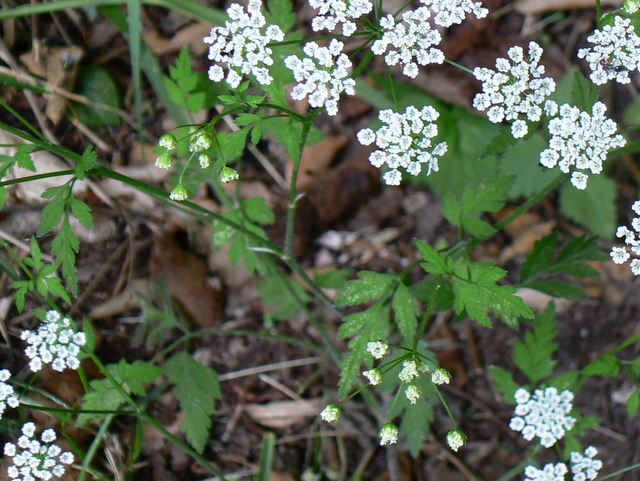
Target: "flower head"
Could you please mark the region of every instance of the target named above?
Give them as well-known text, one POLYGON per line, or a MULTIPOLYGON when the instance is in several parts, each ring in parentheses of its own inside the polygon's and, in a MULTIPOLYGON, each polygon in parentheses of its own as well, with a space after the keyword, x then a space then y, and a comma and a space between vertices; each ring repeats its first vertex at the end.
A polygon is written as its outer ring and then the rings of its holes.
POLYGON ((365 376, 371 384, 375 386, 380 384, 382 380, 382 373, 379 369, 375 368, 373 369, 367 370, 362 372, 363 376, 365 376))
POLYGON ((0 372, 0 420, 4 412, 8 406, 14 408, 19 405, 19 400, 14 394, 13 387, 5 382, 11 377, 11 373, 6 369, 2 369, 0 372))
POLYGON ((367 345, 366 351, 370 353, 375 359, 380 359, 384 357, 389 351, 389 344, 384 341, 378 341, 368 342, 367 345))
MULTIPOLYGON (((637 256, 640 256, 640 237, 636 237, 640 235, 640 201, 636 201, 631 207, 639 217, 635 217, 631 222, 632 230, 624 226, 619 226, 616 232, 617 237, 623 238, 630 251, 637 256)), ((625 263, 631 256, 626 247, 613 247, 610 255, 614 263, 619 264, 625 263)), ((634 275, 640 275, 640 259, 635 258, 630 263, 631 269, 634 275)))
POLYGON ((447 28, 455 24, 460 24, 465 19, 467 14, 472 13, 479 19, 486 17, 489 11, 483 7, 481 2, 474 2, 470 0, 421 0, 421 3, 428 7, 435 13, 434 18, 434 23, 439 26, 447 28))
POLYGON ((296 100, 301 100, 308 97, 309 105, 316 108, 325 106, 328 115, 333 116, 337 114, 338 110, 337 103, 341 94, 344 92, 349 95, 355 95, 355 81, 349 77, 349 70, 352 64, 347 55, 342 52, 344 44, 336 39, 332 39, 328 47, 321 47, 315 42, 309 42, 304 45, 303 50, 307 57, 300 59, 294 55, 288 56, 285 60, 285 66, 292 71, 295 79, 298 83, 292 88, 291 97, 296 100))
POLYGON ((8 478, 34 481, 38 479, 47 480, 58 479, 65 473, 65 465, 73 463, 75 457, 69 452, 62 453, 61 448, 52 442, 56 440, 56 433, 50 428, 42 432, 39 442, 35 437, 35 423, 29 422, 22 426, 22 434, 19 438, 17 444, 6 443, 4 447, 4 455, 13 458, 13 464, 7 469, 8 478))
POLYGON ((442 368, 438 368, 432 372, 431 378, 433 383, 437 385, 449 384, 451 380, 451 376, 448 371, 442 368))
POLYGON ((312 21, 312 29, 315 31, 325 30, 332 31, 336 28, 337 24, 342 24, 342 31, 344 36, 350 36, 356 31, 356 25, 352 20, 357 19, 364 15, 367 15, 372 9, 374 4, 369 0, 310 0, 310 6, 319 11, 312 21))
POLYGON ((624 146, 627 141, 620 135, 614 135, 617 129, 617 124, 612 120, 605 117, 606 107, 602 102, 596 102, 593 106, 591 115, 567 104, 560 106, 558 116, 549 121, 549 131, 552 136, 549 143, 549 148, 540 153, 540 162, 544 167, 552 168, 558 165, 561 171, 567 173, 574 167, 571 178, 572 184, 577 188, 582 190, 586 188, 588 176, 584 171, 589 171, 593 174, 599 174, 603 169, 603 164, 610 150, 624 146))
POLYGON ((183 201, 188 199, 188 194, 187 190, 185 186, 181 184, 177 184, 172 190, 170 194, 170 199, 174 200, 175 201, 183 201))
POLYGON ((594 459, 597 454, 597 448, 590 446, 585 450, 584 455, 578 452, 572 452, 570 458, 572 465, 571 470, 573 474, 573 481, 579 481, 594 480, 598 475, 599 470, 602 468, 603 464, 600 459, 594 459))
POLYGON ((155 162, 155 166, 162 169, 169 169, 172 165, 172 158, 170 154, 166 153, 165 153, 158 156, 155 162))
POLYGON ((329 422, 333 422, 337 421, 340 417, 342 413, 342 409, 339 405, 335 404, 328 404, 323 410, 320 414, 320 417, 325 421, 329 422))
POLYGON ((515 416, 511 420, 510 425, 511 429, 521 432, 526 440, 530 441, 537 436, 544 447, 551 447, 564 436, 565 432, 571 429, 575 423, 576 419, 568 415, 572 408, 573 392, 566 390, 559 395, 555 387, 549 387, 544 390, 537 389, 531 397, 525 388, 518 389, 515 394, 516 401, 515 416))
POLYGON ((230 167, 226 166, 221 170, 220 175, 220 180, 224 183, 228 183, 232 181, 236 180, 240 177, 237 171, 230 167))
POLYGON ((167 149, 167 151, 170 151, 176 148, 176 139, 175 135, 171 134, 164 134, 159 140, 159 146, 167 149))
POLYGON ((405 360, 403 363, 403 369, 399 372, 398 376, 400 380, 404 382, 409 383, 416 377, 418 376, 418 363, 414 360, 405 360))
POLYGON ((400 167, 412 175, 418 175, 426 164, 427 176, 433 171, 439 171, 438 157, 443 155, 447 150, 446 141, 433 146, 432 139, 439 134, 437 126, 434 122, 439 117, 439 113, 431 106, 425 106, 420 110, 412 106, 408 106, 404 113, 397 113, 389 109, 379 111, 379 119, 385 124, 374 133, 371 129, 362 129, 357 135, 359 142, 364 145, 369 145, 374 142, 381 149, 375 151, 370 155, 369 160, 374 167, 380 167, 385 163, 389 169, 382 177, 388 185, 399 185, 401 178, 400 167))
POLYGON ((191 138, 189 145, 189 152, 201 152, 211 148, 213 140, 209 134, 205 132, 199 132, 191 138))
POLYGON ((398 440, 398 429, 395 425, 391 423, 386 423, 381 429, 379 433, 380 439, 380 445, 395 444, 398 440))
POLYGON ((614 25, 605 25, 601 30, 597 30, 586 39, 592 43, 593 47, 580 49, 577 54, 578 58, 583 58, 587 61, 592 72, 590 78, 594 84, 601 85, 613 79, 622 84, 630 83, 629 72, 636 70, 640 67, 640 37, 636 34, 630 19, 616 16, 614 25))
POLYGON ((421 395, 421 390, 414 384, 409 384, 406 389, 405 391, 405 395, 410 402, 412 404, 416 404, 421 395))
MULTIPOLYGON (((499 123, 506 119, 510 121, 518 119, 522 116, 533 122, 539 121, 543 112, 542 106, 546 99, 555 89, 555 82, 550 77, 541 77, 545 72, 544 66, 539 64, 543 50, 536 42, 530 42, 527 59, 522 48, 518 46, 511 47, 507 52, 508 58, 497 58, 496 63, 496 71, 486 68, 477 68, 473 71, 475 78, 483 82, 482 91, 474 97, 473 106, 480 111, 488 110, 487 114, 490 121, 494 123, 499 123)), ((515 124, 512 133, 516 138, 525 136, 528 129, 526 123, 521 119, 519 123, 515 124)))
POLYGON ((563 463, 554 464, 550 463, 545 465, 543 469, 538 469, 531 465, 526 467, 524 472, 527 477, 524 481, 565 481, 565 476, 568 472, 567 466, 563 463))
POLYGON ((210 67, 208 74, 210 79, 215 82, 221 81, 226 76, 223 67, 227 68, 226 82, 233 88, 237 88, 243 76, 252 74, 261 85, 269 85, 273 80, 269 72, 269 67, 273 64, 272 49, 267 46, 271 41, 280 41, 284 40, 284 34, 278 25, 273 24, 265 28, 266 20, 261 11, 262 0, 250 0, 245 10, 238 4, 234 3, 226 10, 230 20, 226 22, 224 27, 216 26, 212 28, 209 36, 204 38, 205 43, 210 44, 208 58, 216 63, 210 67))
POLYGON ((443 40, 438 30, 434 28, 428 20, 431 16, 431 10, 426 7, 420 7, 415 10, 405 11, 402 15, 402 20, 398 23, 391 14, 380 19, 380 26, 384 32, 381 38, 377 39, 372 45, 371 50, 376 56, 385 54, 385 61, 387 65, 394 66, 399 63, 403 65, 403 74, 413 79, 419 74, 418 65, 441 64, 445 61, 444 53, 436 47, 443 40))
POLYGON ((446 440, 449 446, 453 451, 457 452, 459 448, 463 446, 466 443, 467 437, 462 431, 458 430, 452 430, 448 432, 446 440))
POLYGON ((40 371, 43 365, 51 364, 52 369, 61 372, 66 368, 77 369, 81 365, 78 357, 81 347, 86 344, 86 337, 84 332, 76 332, 71 326, 71 319, 61 316, 56 310, 49 310, 45 319, 36 331, 25 330, 21 334, 21 339, 25 340, 28 345, 24 352, 31 360, 29 364, 30 369, 34 372, 40 371))

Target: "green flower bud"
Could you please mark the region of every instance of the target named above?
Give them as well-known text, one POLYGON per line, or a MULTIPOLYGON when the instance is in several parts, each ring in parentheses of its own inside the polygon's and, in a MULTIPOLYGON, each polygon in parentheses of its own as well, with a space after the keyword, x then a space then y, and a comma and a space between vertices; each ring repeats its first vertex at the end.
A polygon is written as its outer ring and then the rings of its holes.
POLYGON ((333 422, 337 421, 340 417, 342 413, 342 409, 339 405, 335 404, 328 404, 323 410, 320 414, 320 417, 324 420, 328 422, 333 422))
POLYGON ((210 135, 204 132, 200 132, 193 137, 192 138, 189 145, 189 152, 200 152, 206 150, 210 148, 213 140, 210 135))
POLYGON ((458 430, 452 430, 448 432, 446 440, 447 440, 447 443, 452 450, 456 452, 458 451, 458 449, 466 443, 467 437, 462 431, 458 430))
POLYGON ((166 148, 169 151, 175 149, 176 145, 176 137, 172 134, 164 134, 159 140, 159 146, 166 148))
POLYGON ((182 184, 178 184, 171 192, 169 197, 173 200, 178 201, 182 201, 188 199, 188 195, 187 190, 182 184))
POLYGON ((625 0, 623 8, 626 14, 628 15, 632 15, 636 13, 640 8, 640 0, 625 0))
POLYGON ((172 158, 169 154, 165 153, 163 154, 162 154, 157 158, 155 162, 155 166, 162 169, 169 169, 172 165, 172 158))
POLYGON ((225 166, 220 173, 220 179, 223 183, 227 183, 238 179, 239 178, 239 174, 232 168, 225 166))
POLYGON ((380 439, 380 445, 395 444, 398 440, 398 428, 392 423, 386 423, 381 429, 379 433, 380 439))

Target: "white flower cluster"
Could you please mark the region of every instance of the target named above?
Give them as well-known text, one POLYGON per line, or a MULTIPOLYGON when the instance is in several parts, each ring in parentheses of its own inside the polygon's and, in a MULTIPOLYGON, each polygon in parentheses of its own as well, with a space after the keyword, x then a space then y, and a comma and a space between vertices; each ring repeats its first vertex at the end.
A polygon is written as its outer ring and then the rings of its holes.
MULTIPOLYGON (((570 455, 572 477, 573 481, 584 481, 596 479, 597 475, 603 464, 599 459, 593 459, 597 453, 597 449, 590 445, 585 451, 584 455, 578 452, 572 452, 570 455)), ((545 465, 543 469, 539 469, 533 466, 527 466, 525 469, 526 481, 565 481, 565 476, 569 471, 565 463, 560 463, 554 464, 550 463, 545 465)))
POLYGON ((544 390, 536 389, 532 397, 525 388, 519 388, 515 393, 516 402, 515 415, 510 422, 510 428, 521 433, 528 442, 537 436, 544 447, 551 447, 564 436, 565 432, 571 429, 575 423, 576 419, 568 415, 572 408, 573 393, 567 389, 559 395, 555 387, 549 387, 544 390))
POLYGON ((15 396, 13 387, 5 382, 11 377, 11 373, 6 369, 2 369, 0 372, 0 420, 3 414, 7 407, 16 408, 19 404, 19 399, 15 396))
POLYGON ((366 351, 370 353, 375 359, 380 359, 384 357, 389 351, 389 344, 384 341, 373 341, 367 343, 366 351))
POLYGON ((53 370, 61 372, 67 367, 75 370, 81 365, 78 356, 81 346, 85 345, 86 339, 84 332, 77 332, 72 328, 70 319, 61 317, 60 313, 54 310, 49 310, 45 319, 36 332, 26 330, 21 333, 21 338, 28 343, 25 353, 31 360, 29 366, 32 372, 39 372, 44 364, 51 364, 53 370))
POLYGON ((284 34, 278 25, 269 25, 263 35, 262 30, 267 21, 261 12, 262 0, 249 0, 246 13, 239 4, 231 4, 227 11, 230 21, 226 22, 224 27, 215 26, 211 29, 210 36, 204 38, 205 43, 210 44, 208 58, 217 64, 210 67, 208 74, 210 79, 215 82, 221 81, 225 75, 224 69, 220 64, 226 65, 228 69, 226 81, 232 88, 237 88, 244 75, 252 74, 260 84, 269 85, 273 80, 267 68, 273 64, 272 51, 267 45, 273 41, 280 41, 284 40, 284 34))
POLYGON ((433 20, 436 25, 446 28, 448 28, 454 24, 461 24, 467 14, 472 13, 479 19, 486 17, 490 11, 483 7, 481 2, 474 2, 470 0, 421 0, 422 3, 436 13, 433 20))
POLYGON ((382 380, 382 373, 380 369, 375 368, 373 369, 367 370, 362 372, 363 376, 367 378, 367 379, 371 384, 371 385, 375 386, 380 384, 382 380))
POLYGON ((402 14, 402 21, 397 23, 392 15, 388 15, 380 19, 380 26, 384 31, 383 35, 372 44, 371 51, 377 55, 383 55, 386 51, 385 60, 387 65, 394 66, 401 62, 403 66, 403 74, 411 78, 415 78, 419 74, 418 65, 441 64, 445 61, 444 53, 436 47, 442 40, 440 33, 432 26, 428 20, 431 16, 431 10, 426 7, 421 7, 415 10, 407 11, 402 14))
POLYGON ((295 100, 301 100, 308 96, 309 104, 313 107, 326 107, 328 115, 333 116, 337 114, 338 110, 337 103, 341 93, 345 92, 349 95, 355 95, 355 81, 348 77, 352 64, 348 57, 342 51, 345 44, 333 38, 328 47, 321 47, 315 42, 307 42, 302 50, 308 57, 301 60, 293 54, 285 59, 285 66, 292 70, 295 80, 299 83, 294 86, 290 96, 295 100))
POLYGON ((526 467, 524 472, 527 477, 524 481, 565 481, 565 476, 568 472, 567 466, 563 463, 554 464, 550 463, 545 465, 543 469, 538 469, 531 465, 526 467))
MULTIPOLYGON (((631 223, 634 230, 633 231, 625 226, 619 226, 616 232, 617 237, 624 238, 625 243, 629 247, 630 251, 636 255, 640 256, 640 237, 636 237, 636 234, 640 234, 640 201, 636 201, 632 206, 632 210, 639 216, 634 218, 631 223)), ((630 253, 628 252, 626 247, 613 247, 610 254, 614 263, 619 264, 625 263, 630 257, 630 253)), ((630 264, 631 270, 634 275, 640 275, 640 259, 634 258, 630 264)))
POLYGON ((380 439, 380 445, 394 444, 397 443, 398 437, 398 429, 395 425, 391 423, 386 423, 381 429, 379 433, 380 439))
POLYGON ((584 455, 578 452, 572 452, 570 456, 570 460, 572 464, 573 481, 579 481, 594 480, 598 475, 599 470, 601 469, 603 465, 602 461, 598 459, 594 459, 595 455, 597 455, 597 449, 590 445, 585 451, 584 455))
POLYGON ((349 37, 356 31, 356 24, 352 20, 368 14, 374 6, 370 0, 311 0, 309 3, 311 7, 319 11, 312 21, 312 30, 317 31, 324 30, 333 31, 336 27, 338 23, 342 24, 342 29, 343 35, 349 37))
POLYGON ((9 478, 23 481, 48 480, 59 478, 65 473, 65 465, 73 464, 74 458, 70 452, 62 452, 61 448, 52 442, 56 440, 56 435, 53 429, 47 429, 41 433, 41 442, 35 438, 35 423, 29 422, 22 426, 22 436, 20 436, 16 445, 12 443, 6 443, 4 447, 4 454, 13 458, 13 464, 6 470, 9 478))
POLYGON ((536 42, 529 42, 528 59, 525 59, 523 49, 518 46, 511 47, 507 53, 509 58, 497 58, 496 63, 496 71, 486 68, 475 67, 473 74, 478 80, 482 81, 482 92, 474 97, 473 106, 480 111, 484 111, 488 109, 487 114, 490 121, 494 123, 499 123, 506 119, 510 121, 515 120, 512 126, 512 135, 516 138, 520 138, 527 134, 528 128, 526 122, 518 117, 522 116, 533 122, 539 121, 543 112, 542 105, 548 96, 553 93, 556 87, 554 80, 548 77, 541 77, 545 72, 544 66, 538 64, 540 60, 543 50, 536 42))
POLYGON ((596 175, 601 172, 609 151, 614 148, 624 147, 626 140, 620 135, 614 135, 617 129, 617 124, 612 120, 605 117, 606 107, 602 102, 596 102, 593 106, 592 115, 567 104, 562 105, 559 109, 559 115, 551 120, 548 127, 552 137, 549 143, 549 148, 540 153, 540 162, 544 167, 552 168, 558 165, 562 172, 568 173, 572 165, 576 170, 572 171, 571 182, 577 188, 583 190, 587 185, 588 175, 582 171, 587 170, 596 175))
POLYGON ((337 421, 340 417, 342 413, 342 408, 335 404, 328 404, 323 410, 320 414, 321 419, 328 422, 333 422, 337 421))
POLYGON ((615 80, 622 84, 630 83, 629 72, 640 69, 640 38, 631 24, 631 20, 616 16, 614 25, 605 25, 601 31, 597 30, 586 39, 594 45, 591 49, 584 48, 579 50, 577 56, 586 60, 592 72, 589 77, 595 85, 603 85, 609 80, 615 80))
POLYGON ((447 152, 447 142, 442 142, 433 147, 432 140, 438 133, 438 129, 434 121, 439 117, 439 113, 431 106, 425 106, 420 110, 410 105, 403 114, 387 109, 379 112, 379 119, 385 124, 375 133, 370 129, 364 129, 358 132, 357 137, 360 143, 364 145, 371 145, 374 141, 381 150, 376 150, 370 155, 369 160, 374 167, 380 167, 386 163, 389 170, 382 176, 387 185, 399 185, 402 178, 399 168, 403 168, 410 174, 415 176, 421 172, 423 163, 427 165, 427 176, 433 171, 439 171, 438 158, 447 152), (431 153, 427 150, 432 148, 431 153))

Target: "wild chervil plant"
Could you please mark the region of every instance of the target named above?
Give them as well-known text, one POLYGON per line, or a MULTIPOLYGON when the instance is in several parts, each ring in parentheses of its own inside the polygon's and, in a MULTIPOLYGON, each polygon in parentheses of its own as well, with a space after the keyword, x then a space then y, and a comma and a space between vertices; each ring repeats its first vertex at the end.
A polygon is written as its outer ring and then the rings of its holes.
MULTIPOLYGON (((610 236, 571 206, 579 200, 594 210, 613 203, 612 182, 602 174, 613 154, 638 149, 610 117, 594 86, 613 81, 629 84, 640 68, 637 2, 627 0, 623 8, 598 18, 598 27, 576 55, 588 63, 590 81, 576 71, 557 81, 546 75, 544 49, 532 40, 526 47, 512 46, 491 67, 461 68, 480 83, 472 106, 489 120, 483 127, 494 139, 462 154, 457 138, 467 134, 465 125, 479 120, 466 112, 458 125, 442 102, 427 105, 401 95, 400 81, 428 73, 431 64, 449 63, 441 47, 444 29, 490 14, 481 2, 424 0, 390 13, 385 3, 366 0, 314 0, 308 4, 316 11, 308 26, 319 38, 306 40, 288 0, 249 0, 246 5, 231 3, 225 19, 205 37, 211 67, 206 74, 193 70, 187 50, 182 50, 164 83, 171 105, 182 107, 188 120, 159 139, 156 167, 175 171, 170 194, 102 167, 91 145, 81 155, 5 124, 1 127, 30 143, 1 158, 3 175, 17 166, 36 170, 30 156, 33 149, 47 149, 75 163, 69 181, 42 194, 49 202, 43 211, 38 234, 55 232, 51 248, 56 265, 44 263, 39 240, 32 238, 30 256, 22 258, 4 243, 19 269, 11 272, 16 310, 30 309, 41 323, 21 333, 30 370, 37 374, 49 363, 54 371, 78 370, 86 392, 78 410, 66 405, 48 410, 65 425, 98 426, 96 440, 87 452, 70 442, 73 454, 56 445, 57 431, 24 421, 26 409, 47 410, 33 399, 34 387, 6 369, 0 370, 0 416, 20 409, 22 434, 4 447, 4 455, 13 459, 6 475, 17 480, 53 479, 72 469, 106 479, 95 459, 97 448, 115 416, 136 416, 141 433, 147 423, 172 440, 219 479, 227 479, 208 459, 209 432, 221 393, 216 372, 189 353, 189 341, 195 337, 169 305, 161 309, 145 304, 147 344, 163 349, 153 360, 103 364, 96 354, 92 325, 84 320, 81 331, 57 304, 78 294, 75 262, 80 240, 72 227, 72 218, 89 228, 94 224, 89 206, 75 197, 73 185, 87 177, 107 177, 123 182, 215 227, 211 243, 218 249, 228 244, 231 261, 243 261, 249 271, 264 278, 258 288, 265 305, 277 307, 271 317, 284 320, 301 310, 322 339, 326 355, 340 367, 337 396, 319 413, 321 420, 334 424, 349 414, 350 400, 360 393, 378 423, 380 446, 403 442, 416 457, 428 437, 435 410, 441 405, 451 422, 441 438, 455 453, 470 440, 447 402, 447 386, 455 376, 440 365, 425 334, 436 313, 450 310, 458 320, 470 319, 489 329, 497 321, 526 329, 513 346, 512 358, 520 374, 494 365, 491 372, 497 390, 515 407, 508 426, 531 445, 521 464, 503 474, 501 481, 517 477, 526 481, 593 480, 606 468, 593 445, 583 449, 578 437, 600 420, 582 414, 573 400, 590 376, 616 376, 622 369, 634 380, 640 375, 640 359, 626 362, 615 355, 637 339, 631 339, 582 369, 556 373, 557 318, 553 302, 538 316, 517 293, 518 286, 532 288, 557 298, 586 297, 566 276, 589 277, 599 274, 587 261, 608 260, 595 237, 577 237, 561 245, 555 232, 536 241, 512 286, 506 283, 507 272, 493 262, 474 259, 473 247, 497 233, 557 187, 562 210, 569 218, 610 236), (354 133, 359 144, 373 147, 370 164, 383 169, 382 180, 390 187, 413 181, 427 182, 442 198, 442 214, 459 231, 456 244, 434 246, 416 238, 417 260, 402 272, 359 271, 354 277, 310 278, 294 256, 293 244, 298 203, 297 181, 303 149, 323 136, 314 120, 321 114, 338 117, 343 99, 368 88, 382 99, 375 123, 354 133), (232 196, 219 185, 240 178, 244 150, 274 137, 287 150, 292 162, 283 246, 274 244, 265 229, 276 217, 263 199, 232 196), (170 389, 180 403, 184 439, 169 431, 147 411, 146 403, 170 389), (211 186, 225 212, 214 212, 187 201, 203 180, 211 186), (342 318, 335 340, 317 311, 326 304, 342 318), (524 142, 545 144, 514 167, 505 162, 524 142), (501 210, 510 200, 527 199, 508 218, 494 225, 485 214, 501 210), (219 112, 203 125, 196 125, 192 115, 215 107, 219 112), (89 380, 81 360, 89 358, 104 377, 89 380), (542 464, 537 455, 555 445, 558 462, 542 464), (371 74, 375 90, 361 78, 382 64, 388 79, 371 74), (217 121, 230 118, 238 129, 224 131, 217 121), (422 269, 419 283, 410 282, 408 273, 422 269), (322 287, 340 288, 336 298, 329 298, 322 287), (486 173, 474 179, 481 157, 486 173), (168 338, 173 327, 182 331, 181 338, 168 338), (304 283, 290 280, 288 270, 304 283)), ((611 258, 616 265, 629 261, 633 274, 640 275, 640 219, 616 229, 625 246, 611 246, 611 258)), ((628 415, 634 417, 640 405, 640 392, 636 386, 628 401, 628 415)), ((266 436, 262 452, 273 454, 273 442, 266 436)), ((2 202, 8 185, 29 179, 2 181, 2 202)), ((262 462, 260 479, 267 479, 270 465, 262 462)), ((631 208, 640 217, 640 199, 631 208)), ((10 109, 26 127, 31 124, 10 109)))

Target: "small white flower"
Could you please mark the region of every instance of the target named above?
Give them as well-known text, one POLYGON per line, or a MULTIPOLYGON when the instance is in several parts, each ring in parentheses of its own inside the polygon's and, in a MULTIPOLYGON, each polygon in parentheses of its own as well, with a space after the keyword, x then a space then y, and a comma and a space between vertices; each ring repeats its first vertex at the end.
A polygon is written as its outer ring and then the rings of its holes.
POLYGON ((591 49, 584 48, 579 50, 577 56, 586 60, 592 72, 590 78, 595 85, 603 85, 610 80, 614 80, 622 84, 630 83, 629 72, 639 69, 640 63, 640 38, 636 33, 630 18, 624 18, 616 15, 614 25, 605 25, 601 31, 597 30, 586 39, 594 45, 591 49))
POLYGON ((403 369, 399 372, 398 376, 400 380, 404 382, 409 383, 416 377, 418 376, 418 363, 414 360, 407 360, 403 362, 403 369))
POLYGON ((0 419, 2 419, 2 416, 7 407, 8 406, 14 408, 19 405, 19 399, 15 396, 13 387, 5 382, 11 377, 11 373, 6 369, 2 369, 0 372, 0 419))
POLYGON ((529 42, 528 58, 525 58, 523 49, 518 46, 511 47, 507 52, 508 58, 497 58, 496 63, 496 71, 486 68, 476 68, 473 73, 476 78, 482 82, 482 92, 474 97, 473 106, 480 111, 487 111, 488 119, 494 123, 499 123, 504 120, 515 121, 512 127, 512 135, 516 138, 520 138, 527 134, 528 127, 522 116, 532 122, 536 122, 540 120, 543 113, 543 104, 547 110, 552 108, 552 104, 545 104, 547 97, 554 92, 556 86, 554 80, 548 77, 541 77, 545 72, 545 67, 539 64, 542 53, 542 48, 534 42, 529 42))
POLYGON ((362 372, 363 376, 367 378, 370 383, 375 386, 380 384, 382 380, 382 372, 378 369, 371 369, 362 372))
POLYGON ((391 423, 386 423, 381 429, 379 433, 380 439, 380 445, 395 444, 398 440, 398 429, 395 425, 391 423))
POLYGON ((531 465, 526 467, 524 472, 527 477, 524 481, 565 481, 565 476, 568 472, 566 464, 562 463, 555 464, 550 463, 545 465, 543 469, 538 469, 531 465))
POLYGON ((35 332, 27 330, 23 331, 20 337, 29 344, 25 349, 25 355, 31 359, 29 366, 34 373, 40 371, 45 364, 50 364, 55 371, 62 371, 67 367, 75 369, 80 366, 78 355, 82 346, 86 344, 86 336, 82 333, 77 333, 69 327, 71 321, 67 318, 61 318, 58 312, 51 310, 47 315, 44 321, 35 332))
POLYGON ((573 474, 573 481, 580 481, 593 480, 597 478, 599 470, 602 468, 603 464, 600 459, 594 459, 597 454, 597 448, 590 446, 585 450, 584 455, 578 452, 571 452, 570 459, 572 465, 571 470, 573 474))
POLYGON ((37 479, 48 480, 61 477, 65 471, 63 464, 71 464, 74 459, 70 452, 63 453, 60 447, 52 443, 56 438, 55 432, 50 428, 43 432, 39 442, 35 437, 35 424, 30 422, 23 425, 22 431, 23 435, 18 439, 18 444, 6 443, 4 447, 4 455, 13 458, 13 464, 7 468, 7 473, 10 478, 19 478, 23 481, 33 481, 37 479))
POLYGON ((177 141, 176 142, 176 137, 172 134, 164 134, 159 140, 159 146, 165 148, 169 151, 175 149, 177 141))
POLYGON ((368 352, 376 359, 380 359, 384 357, 389 351, 389 344, 383 341, 374 341, 372 342, 368 342, 366 350, 368 352))
POLYGON ((420 390, 417 386, 413 384, 409 384, 406 389, 405 391, 405 395, 410 402, 412 404, 416 404, 417 400, 419 399, 421 395, 421 391, 420 390))
MULTIPOLYGON (((632 230, 624 226, 619 226, 616 232, 616 236, 620 238, 624 238, 624 242, 627 247, 613 247, 610 253, 613 262, 617 264, 623 264, 631 258, 631 252, 639 257, 640 253, 640 201, 636 201, 631 207, 638 216, 633 218, 631 222, 632 230)), ((636 258, 631 259, 630 267, 634 275, 640 275, 640 259, 636 258)))
POLYGON ((205 43, 210 44, 208 58, 216 63, 209 68, 209 78, 215 82, 221 81, 225 74, 222 66, 228 68, 226 82, 233 88, 237 88, 244 76, 252 74, 260 84, 269 85, 274 80, 269 73, 269 68, 274 62, 272 56, 274 51, 267 45, 271 42, 278 42, 284 40, 284 34, 278 25, 273 24, 266 27, 266 20, 261 11, 262 0, 249 0, 246 11, 238 4, 234 3, 226 10, 230 20, 226 22, 224 27, 216 26, 212 28, 209 36, 204 38, 205 43))
POLYGON ((611 149, 623 147, 627 141, 620 135, 614 135, 617 129, 617 124, 612 120, 605 117, 606 107, 602 102, 596 102, 593 106, 591 115, 567 104, 560 106, 558 115, 549 121, 549 132, 552 136, 549 142, 549 148, 540 153, 540 162, 544 167, 552 168, 558 165, 561 171, 567 173, 572 171, 571 182, 578 190, 586 188, 588 176, 586 172, 597 174, 602 173, 604 163, 611 149))
POLYGON ((370 13, 374 4, 369 0, 310 0, 309 5, 319 11, 312 21, 312 30, 317 31, 324 30, 333 31, 339 23, 342 25, 342 29, 343 35, 349 37, 356 31, 356 24, 352 21, 370 13))
POLYGON ((486 8, 482 7, 482 3, 469 0, 421 0, 421 2, 435 12, 434 23, 440 27, 448 28, 455 24, 460 24, 466 18, 467 14, 472 13, 476 18, 481 19, 487 16, 489 12, 486 8))
POLYGON ((172 190, 170 194, 170 199, 177 201, 183 201, 188 199, 188 193, 186 188, 185 186, 181 184, 177 184, 172 190))
POLYGON ((434 384, 439 385, 445 384, 449 384, 451 380, 451 376, 446 370, 442 368, 437 368, 432 374, 431 379, 434 384))
POLYGON ((431 106, 425 106, 420 110, 410 105, 403 114, 387 109, 379 111, 379 119, 385 124, 375 133, 370 129, 364 129, 358 133, 358 139, 364 146, 372 143, 375 135, 375 142, 379 149, 371 153, 369 160, 373 166, 380 167, 385 164, 390 170, 384 174, 383 179, 387 185, 399 185, 402 178, 402 174, 399 169, 405 169, 410 175, 418 175, 426 165, 426 175, 439 170, 438 158, 446 153, 447 149, 446 141, 433 146, 432 139, 438 135, 438 129, 435 123, 440 114, 431 106))
POLYGON ((307 97, 310 106, 316 108, 325 107, 328 115, 333 116, 338 112, 337 103, 341 94, 355 95, 355 80, 349 77, 352 64, 348 57, 342 51, 345 44, 333 38, 328 47, 322 47, 314 42, 309 42, 304 45, 303 50, 307 57, 301 59, 294 55, 287 57, 284 61, 285 66, 292 71, 297 84, 292 88, 291 97, 295 100, 301 100, 307 97))
POLYGON ((320 417, 324 420, 328 422, 334 422, 338 420, 341 416, 342 410, 340 406, 335 404, 328 404, 323 410, 320 414, 320 417))
POLYGON ((459 430, 452 430, 448 432, 446 440, 448 445, 453 451, 457 452, 459 448, 463 446, 466 442, 467 438, 463 432, 459 430))
POLYGON ((515 415, 510 422, 510 428, 516 431, 522 432, 524 438, 530 442, 536 435, 544 447, 551 447, 571 429, 575 423, 576 419, 568 415, 572 408, 573 392, 566 390, 559 395, 555 387, 548 387, 544 391, 537 389, 532 396, 523 388, 516 390, 516 402, 515 415))

